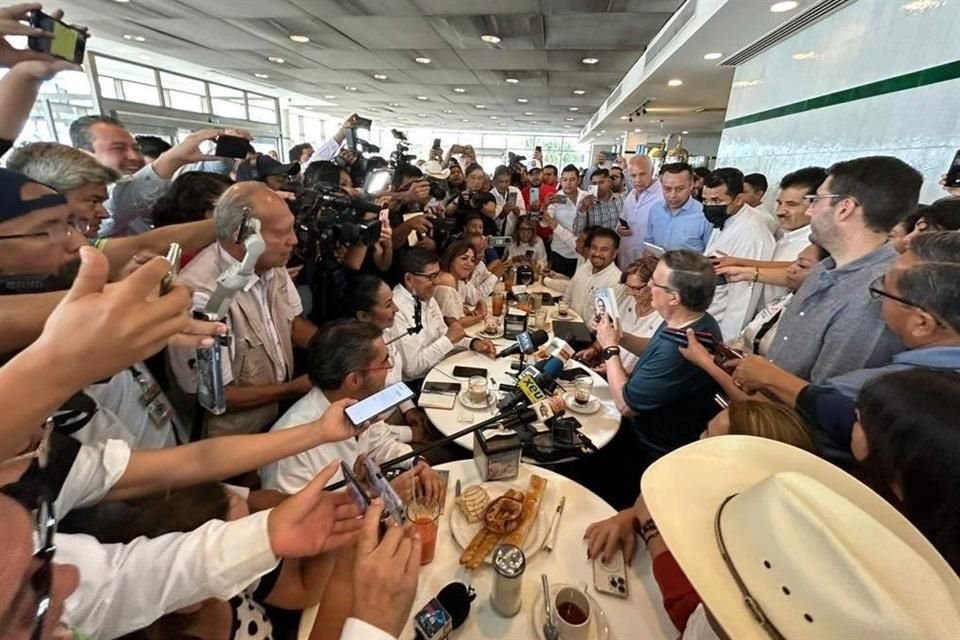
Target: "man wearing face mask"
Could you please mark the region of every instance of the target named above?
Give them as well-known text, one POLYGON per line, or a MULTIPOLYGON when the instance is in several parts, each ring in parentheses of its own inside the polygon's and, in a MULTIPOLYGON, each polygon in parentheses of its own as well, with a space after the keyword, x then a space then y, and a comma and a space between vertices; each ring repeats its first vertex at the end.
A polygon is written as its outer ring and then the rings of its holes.
MULTIPOLYGON (((743 174, 735 168, 721 168, 713 171, 704 179, 703 196, 703 216, 715 227, 704 254, 710 257, 732 256, 754 260, 769 260, 774 253, 775 241, 764 220, 765 214, 745 204, 743 198, 743 174)), ((719 322, 725 339, 731 339, 738 335, 748 320, 752 318, 758 302, 761 287, 754 281, 724 284, 720 282, 708 312, 719 322)))

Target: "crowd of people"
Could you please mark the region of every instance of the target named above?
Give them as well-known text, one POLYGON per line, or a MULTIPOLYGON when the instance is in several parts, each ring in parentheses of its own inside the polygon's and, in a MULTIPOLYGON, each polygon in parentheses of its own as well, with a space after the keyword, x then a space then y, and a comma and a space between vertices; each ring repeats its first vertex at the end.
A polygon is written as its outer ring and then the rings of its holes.
MULTIPOLYGON (((212 144, 223 135, 252 139, 246 130, 214 128, 195 131, 176 144, 133 134, 113 115, 80 116, 70 127, 71 143, 16 143, 43 82, 73 65, 0 40, 0 94, 0 282, 0 402, 4 417, 0 432, 0 638, 287 638, 300 610, 316 606, 322 637, 375 640, 400 637, 414 606, 422 541, 411 526, 380 527, 384 505, 376 499, 364 515, 347 492, 323 489, 343 479, 341 462, 364 479, 364 460, 389 461, 441 436, 413 400, 357 430, 345 409, 400 380, 417 390, 425 375, 451 354, 464 348, 494 358, 495 344, 465 331, 493 314, 489 300, 498 283, 522 270, 536 274, 586 320, 594 341, 575 356, 607 381, 622 422, 614 441, 569 472, 620 511, 584 531, 585 551, 592 559, 622 552, 629 564, 643 541, 669 615, 684 638, 769 637, 956 637, 960 632, 960 431, 953 421, 960 410, 960 192, 954 188, 934 203, 918 204, 923 176, 897 157, 846 158, 828 167, 798 167, 771 187, 765 176, 728 166, 709 169, 633 155, 612 162, 602 153, 590 167, 548 165, 539 149, 486 172, 472 148, 458 145, 417 162, 366 156, 348 144, 359 117, 352 114, 329 140, 292 146, 286 163, 250 148, 244 159, 215 157, 212 144), (221 343, 225 412, 206 411, 197 350, 221 343), (612 288, 619 313, 597 312, 594 293, 612 288), (225 299, 222 274, 239 272, 253 268, 225 299), (388 186, 370 194, 367 177, 388 169, 388 186), (219 304, 224 313, 214 321, 190 313, 219 304), (173 242, 184 251, 176 266, 163 258, 173 242), (804 602, 777 600, 794 589, 804 602)), ((401 499, 441 500, 446 490, 430 459, 416 456, 390 480, 401 499)), ((34 4, 0 9, 0 36, 36 35, 20 22, 34 4)))

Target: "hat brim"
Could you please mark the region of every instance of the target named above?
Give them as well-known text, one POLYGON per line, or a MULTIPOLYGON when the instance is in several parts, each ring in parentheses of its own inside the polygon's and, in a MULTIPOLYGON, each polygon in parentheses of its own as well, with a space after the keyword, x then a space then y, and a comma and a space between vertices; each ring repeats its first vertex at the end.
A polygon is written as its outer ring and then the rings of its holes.
POLYGON ((282 164, 273 168, 268 172, 264 173, 264 175, 283 175, 294 176, 300 173, 300 162, 294 162, 287 164, 282 164))
POLYGON ((744 603, 739 589, 720 555, 714 532, 714 519, 719 506, 728 496, 739 493, 776 473, 794 471, 809 476, 855 504, 896 535, 930 564, 949 588, 954 599, 960 601, 960 580, 943 558, 916 528, 883 498, 850 475, 824 460, 798 448, 777 441, 751 436, 728 435, 703 439, 674 451, 651 465, 642 477, 641 490, 646 504, 666 544, 705 605, 717 620, 729 638, 769 638, 744 603))

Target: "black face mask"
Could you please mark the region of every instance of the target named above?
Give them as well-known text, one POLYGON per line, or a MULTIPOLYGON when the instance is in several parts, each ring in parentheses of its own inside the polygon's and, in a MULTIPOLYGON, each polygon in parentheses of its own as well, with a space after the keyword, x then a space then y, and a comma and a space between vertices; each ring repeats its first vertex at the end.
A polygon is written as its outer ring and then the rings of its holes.
POLYGON ((723 229, 727 219, 727 209, 728 205, 722 204, 718 205, 703 205, 703 213, 706 219, 716 228, 721 230, 723 229))

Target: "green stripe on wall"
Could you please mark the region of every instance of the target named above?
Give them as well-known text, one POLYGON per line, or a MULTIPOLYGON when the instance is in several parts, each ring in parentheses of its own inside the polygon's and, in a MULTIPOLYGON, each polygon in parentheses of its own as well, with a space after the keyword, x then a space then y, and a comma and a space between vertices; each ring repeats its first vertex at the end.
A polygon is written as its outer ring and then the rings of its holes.
POLYGON ((916 88, 949 80, 960 79, 960 60, 940 65, 831 93, 729 120, 724 123, 725 129, 754 123, 877 96, 916 88))

